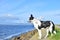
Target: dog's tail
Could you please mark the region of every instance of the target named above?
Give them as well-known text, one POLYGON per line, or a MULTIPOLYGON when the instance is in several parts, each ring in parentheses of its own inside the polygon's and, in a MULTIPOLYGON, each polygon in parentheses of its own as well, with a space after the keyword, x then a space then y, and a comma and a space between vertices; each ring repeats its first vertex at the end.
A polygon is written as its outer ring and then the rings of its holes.
POLYGON ((54 34, 56 34, 56 31, 53 31, 54 34))

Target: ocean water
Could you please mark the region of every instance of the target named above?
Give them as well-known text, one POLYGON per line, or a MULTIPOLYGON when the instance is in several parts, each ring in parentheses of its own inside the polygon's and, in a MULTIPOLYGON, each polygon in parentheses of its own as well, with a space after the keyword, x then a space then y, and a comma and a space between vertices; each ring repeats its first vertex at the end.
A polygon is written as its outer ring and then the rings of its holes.
POLYGON ((3 40, 11 38, 11 37, 19 35, 26 32, 30 31, 34 29, 33 25, 0 25, 0 40, 3 40))

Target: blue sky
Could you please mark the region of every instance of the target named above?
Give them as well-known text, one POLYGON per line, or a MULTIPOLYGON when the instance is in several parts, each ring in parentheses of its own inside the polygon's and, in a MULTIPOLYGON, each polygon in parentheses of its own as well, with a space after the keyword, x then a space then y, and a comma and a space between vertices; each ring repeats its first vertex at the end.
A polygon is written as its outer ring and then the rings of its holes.
POLYGON ((50 20, 54 22, 56 24, 60 24, 60 0, 0 0, 0 24, 16 24, 25 23, 29 23, 27 22, 30 15, 31 14, 33 14, 35 18, 38 18, 40 20, 50 20), (42 17, 42 18, 41 19, 41 17, 42 17))

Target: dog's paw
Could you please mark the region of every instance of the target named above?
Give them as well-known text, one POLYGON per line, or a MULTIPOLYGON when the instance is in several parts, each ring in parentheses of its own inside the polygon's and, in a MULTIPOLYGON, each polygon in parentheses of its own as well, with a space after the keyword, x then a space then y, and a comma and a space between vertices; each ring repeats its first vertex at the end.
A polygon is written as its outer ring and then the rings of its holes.
POLYGON ((46 39, 48 37, 43 37, 46 39))
POLYGON ((38 37, 38 39, 41 39, 41 37, 38 37))
POLYGON ((48 36, 47 35, 43 38, 47 38, 48 36))
POLYGON ((50 35, 53 36, 53 34, 50 35))

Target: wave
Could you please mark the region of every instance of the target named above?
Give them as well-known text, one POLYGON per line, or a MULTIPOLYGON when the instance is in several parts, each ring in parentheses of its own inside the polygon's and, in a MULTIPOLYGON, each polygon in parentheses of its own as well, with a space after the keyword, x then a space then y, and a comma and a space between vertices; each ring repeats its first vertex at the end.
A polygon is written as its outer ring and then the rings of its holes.
POLYGON ((34 30, 32 29, 28 30, 24 31, 26 32, 21 32, 14 34, 11 35, 4 38, 4 40, 7 40, 11 38, 19 36, 23 33, 25 33, 29 31, 34 30))
POLYGON ((8 39, 18 36, 20 36, 20 34, 28 32, 29 31, 24 31, 26 32, 22 32, 14 34, 11 35, 6 37, 5 39, 4 37, 5 40, 8 39))
POLYGON ((21 34, 21 32, 19 33, 13 34, 3 39, 6 39, 4 40, 9 39, 13 37, 17 36, 21 34))
POLYGON ((1 39, 0 37, 0 40, 4 40, 5 39, 1 39))

